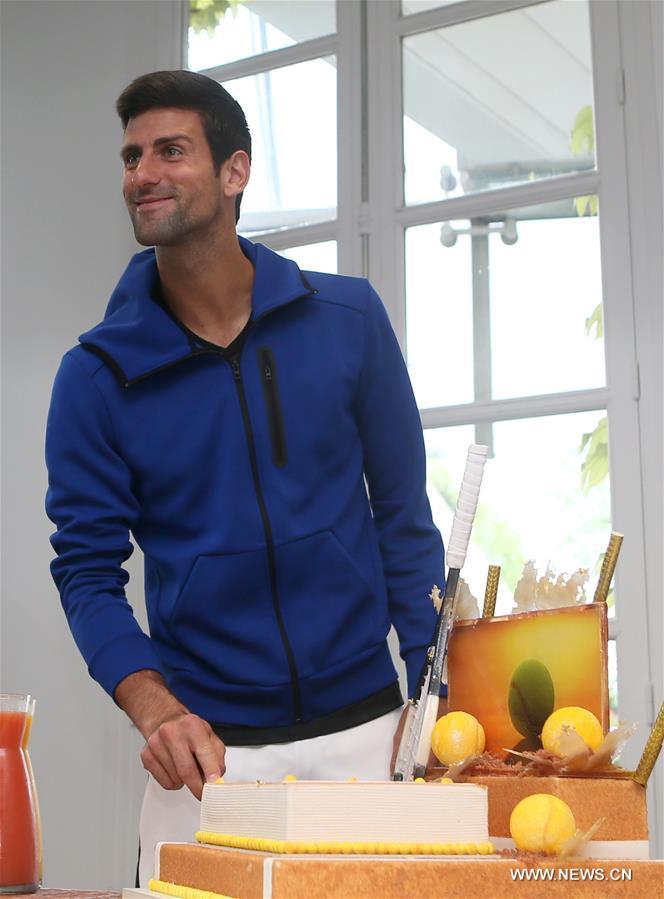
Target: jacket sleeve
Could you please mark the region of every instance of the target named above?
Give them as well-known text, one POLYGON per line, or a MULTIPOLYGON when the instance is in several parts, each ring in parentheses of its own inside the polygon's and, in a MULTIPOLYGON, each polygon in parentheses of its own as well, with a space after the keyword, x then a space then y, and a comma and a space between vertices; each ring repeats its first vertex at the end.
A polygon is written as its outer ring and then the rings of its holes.
POLYGON ((436 617, 429 595, 434 584, 444 586, 444 555, 441 537, 433 522, 426 490, 426 464, 423 434, 419 413, 403 357, 383 304, 370 284, 365 327, 365 347, 359 399, 359 421, 364 450, 364 468, 386 581, 391 617, 399 638, 400 653, 407 667, 409 696, 414 694, 435 625, 436 617))
POLYGON ((122 566, 134 550, 128 535, 140 512, 131 487, 131 472, 115 447, 112 424, 103 396, 84 366, 69 352, 63 359, 55 380, 46 428, 46 461, 49 478, 46 505, 47 514, 56 526, 51 542, 57 554, 50 567, 71 631, 92 676, 112 696, 117 685, 127 675, 143 668, 162 670, 150 639, 138 625, 123 590, 130 576, 122 566))

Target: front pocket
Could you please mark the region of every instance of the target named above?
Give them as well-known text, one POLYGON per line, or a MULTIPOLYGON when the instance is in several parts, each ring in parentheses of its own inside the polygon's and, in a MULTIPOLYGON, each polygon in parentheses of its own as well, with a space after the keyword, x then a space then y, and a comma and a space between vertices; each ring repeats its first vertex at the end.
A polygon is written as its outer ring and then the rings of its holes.
POLYGON ((191 658, 194 665, 212 671, 214 676, 227 683, 273 685, 288 683, 290 679, 288 667, 274 612, 266 549, 238 553, 206 555, 197 558, 170 615, 170 629, 177 637, 178 643, 191 658))
POLYGON ((284 467, 287 462, 287 456, 285 430, 279 395, 275 358, 268 347, 261 347, 258 352, 259 367, 261 374, 261 380, 268 419, 272 450, 272 456, 275 466, 284 467))
POLYGON ((368 553, 356 560, 329 529, 276 547, 278 589, 283 617, 295 656, 300 677, 306 677, 362 652, 384 639, 380 623, 384 616, 378 614, 381 589, 373 582, 372 559, 368 553))

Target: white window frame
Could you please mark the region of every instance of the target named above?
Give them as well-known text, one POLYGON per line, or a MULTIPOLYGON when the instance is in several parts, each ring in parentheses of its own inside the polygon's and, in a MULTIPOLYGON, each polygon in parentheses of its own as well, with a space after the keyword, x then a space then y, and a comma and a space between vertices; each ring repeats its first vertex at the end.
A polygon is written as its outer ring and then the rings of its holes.
MULTIPOLYGON (((420 410, 424 429, 606 409, 609 417, 609 439, 612 527, 626 535, 616 576, 616 617, 610 621, 610 638, 616 640, 620 716, 639 723, 638 731, 623 754, 623 764, 636 765, 655 716, 654 692, 656 652, 661 652, 661 629, 658 643, 649 635, 644 524, 644 487, 639 415, 640 388, 635 323, 624 110, 625 90, 620 41, 619 4, 614 0, 590 1, 597 164, 596 170, 435 202, 406 206, 403 195, 401 41, 406 36, 549 0, 469 0, 402 17, 400 0, 368 0, 369 145, 382 148, 371 156, 369 175, 370 262, 368 274, 384 300, 402 348, 405 352, 405 264, 404 235, 406 227, 501 212, 512 208, 593 194, 598 194, 603 294, 606 387, 420 410)), ((657 795, 658 774, 651 781, 651 842, 661 850, 661 796, 657 795)))

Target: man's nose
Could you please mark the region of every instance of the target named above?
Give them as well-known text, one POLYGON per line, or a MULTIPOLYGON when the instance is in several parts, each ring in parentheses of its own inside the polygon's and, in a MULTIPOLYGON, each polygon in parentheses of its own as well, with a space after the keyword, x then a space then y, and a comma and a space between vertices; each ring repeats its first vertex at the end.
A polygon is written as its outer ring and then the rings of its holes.
POLYGON ((138 161, 136 166, 131 173, 133 182, 136 186, 141 187, 151 184, 159 183, 160 177, 158 162, 149 156, 143 155, 138 161))

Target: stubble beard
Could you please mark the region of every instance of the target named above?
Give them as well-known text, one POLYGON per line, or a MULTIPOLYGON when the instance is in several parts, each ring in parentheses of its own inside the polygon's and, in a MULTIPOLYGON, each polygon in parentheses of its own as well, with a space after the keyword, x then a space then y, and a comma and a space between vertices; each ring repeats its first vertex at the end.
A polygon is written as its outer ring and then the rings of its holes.
POLYGON ((173 211, 154 222, 141 220, 141 213, 134 208, 130 214, 136 241, 143 246, 172 246, 178 243, 192 230, 192 226, 180 208, 176 207, 173 211))
POLYGON ((220 202, 203 213, 194 214, 191 210, 183 209, 176 201, 176 206, 171 212, 155 221, 141 221, 140 214, 133 208, 129 211, 136 241, 143 246, 170 247, 186 244, 197 237, 203 237, 213 228, 221 213, 220 202))

